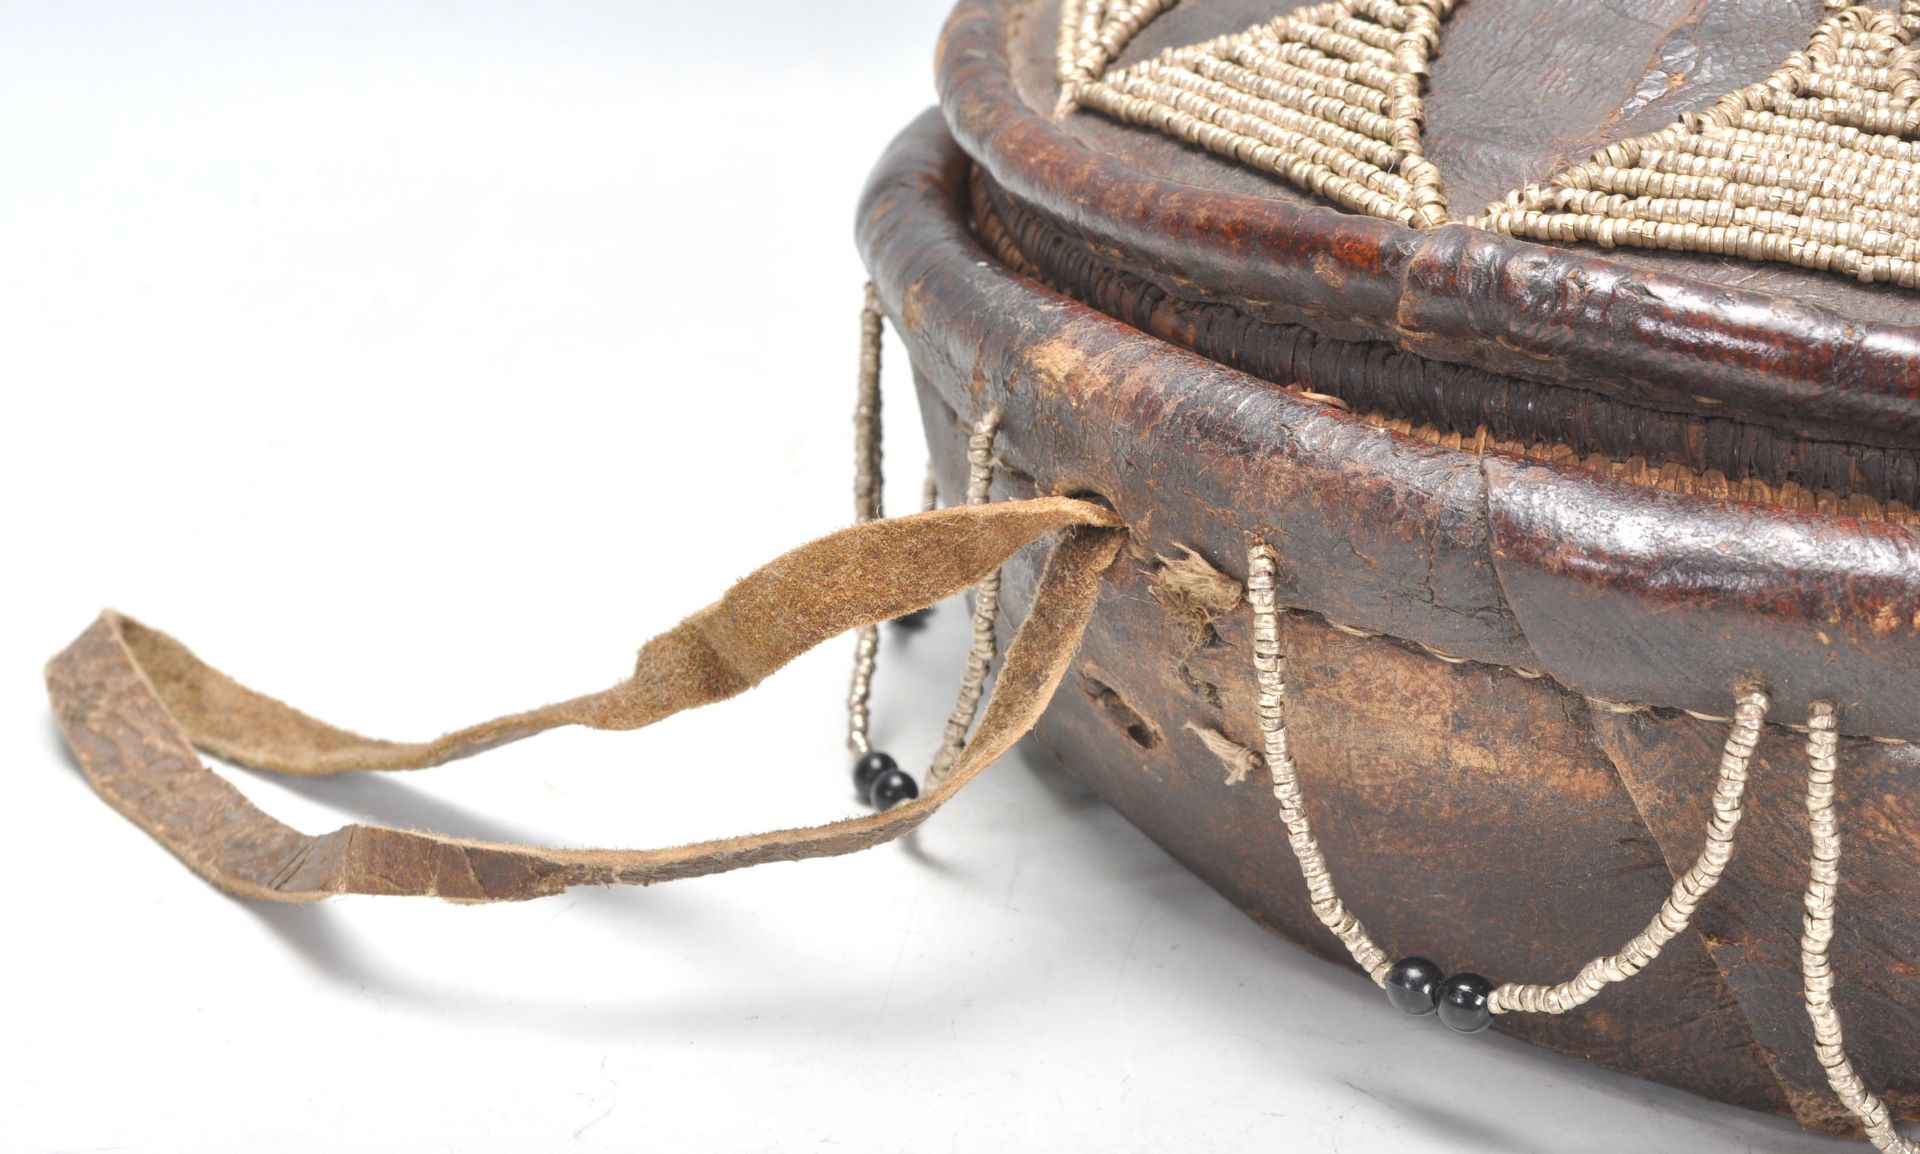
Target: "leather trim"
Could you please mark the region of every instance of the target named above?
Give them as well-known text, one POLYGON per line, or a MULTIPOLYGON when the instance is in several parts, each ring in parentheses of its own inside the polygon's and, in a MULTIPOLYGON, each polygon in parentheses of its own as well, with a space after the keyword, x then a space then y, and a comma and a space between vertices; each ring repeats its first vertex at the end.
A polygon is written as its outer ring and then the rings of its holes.
POLYGON ((1479 457, 1399 436, 1138 332, 994 263, 966 229, 966 157, 931 113, 903 132, 883 159, 861 202, 860 243, 885 305, 915 359, 959 414, 1002 408, 1001 456, 1049 492, 1100 492, 1131 524, 1141 549, 1163 552, 1186 543, 1230 570, 1252 531, 1283 551, 1283 602, 1467 659, 1542 671, 1581 693, 1720 714, 1739 675, 1759 674, 1773 684, 1776 720, 1796 721, 1815 695, 1839 702, 1844 733, 1920 739, 1920 703, 1909 690, 1920 661, 1920 540, 1912 530, 1625 486, 1492 453, 1479 457))
POLYGON ((942 106, 957 140, 1019 202, 1102 252, 1107 259, 1184 300, 1229 304, 1270 323, 1304 324, 1340 340, 1386 340, 1427 357, 1611 396, 1639 405, 1701 415, 1732 414, 1803 437, 1907 448, 1920 447, 1920 330, 1684 276, 1640 272, 1586 250, 1549 248, 1456 224, 1424 232, 1327 208, 1220 192, 1145 175, 1115 157, 1090 149, 1018 98, 1005 44, 1023 0, 960 0, 938 53, 942 106))

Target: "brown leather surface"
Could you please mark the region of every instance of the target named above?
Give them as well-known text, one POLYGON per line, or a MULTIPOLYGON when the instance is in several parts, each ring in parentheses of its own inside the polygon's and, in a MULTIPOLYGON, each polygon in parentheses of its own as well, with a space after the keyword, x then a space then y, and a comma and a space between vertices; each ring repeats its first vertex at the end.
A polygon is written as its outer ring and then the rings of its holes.
POLYGON ((1323 335, 1307 325, 1267 323, 1230 304, 1180 301, 1029 211, 975 167, 973 214, 975 228, 999 258, 1050 286, 1140 330, 1270 381, 1338 398, 1357 411, 1436 431, 1523 445, 1547 459, 1596 457, 1608 463, 1633 461, 1670 478, 1678 468, 1699 476, 1701 490, 1719 496, 1740 495, 1732 486, 1755 480, 1767 489, 1763 498, 1789 508, 1912 521, 1920 505, 1920 451, 1803 439, 1783 430, 1726 415, 1703 416, 1659 410, 1583 389, 1551 387, 1465 365, 1423 357, 1386 341, 1351 341, 1323 335))
POLYGON ((1030 729, 1065 675, 1124 534, 1107 510, 1083 501, 1051 499, 962 507, 855 526, 794 549, 736 583, 724 596, 642 647, 632 677, 605 691, 471 726, 426 743, 372 740, 321 722, 221 675, 167 635, 108 611, 47 667, 54 713, 82 771, 100 796, 204 878, 237 896, 298 903, 340 893, 434 896, 461 902, 517 900, 549 895, 575 885, 647 884, 869 848, 909 832, 1030 729), (977 725, 945 779, 922 796, 881 812, 822 825, 649 850, 569 850, 479 842, 420 831, 354 824, 320 836, 309 836, 272 818, 199 761, 196 746, 256 768, 301 775, 433 766, 564 725, 619 730, 640 728, 674 713, 738 695, 822 640, 921 608, 972 587, 1022 548, 1055 532, 1060 535, 977 725))
POLYGON ((972 420, 990 400, 1002 408, 1001 455, 1015 462, 1042 464, 1060 492, 1093 491, 1108 499, 1138 531, 1187 542, 1209 557, 1238 555, 1244 531, 1261 530, 1291 553, 1347 557, 1340 569, 1308 566, 1290 574, 1282 595, 1291 604, 1312 605, 1338 619, 1499 664, 1524 664, 1530 656, 1494 575, 1483 478, 1473 458, 1393 436, 1200 357, 1166 346, 1090 309, 1045 292, 991 264, 953 214, 964 188, 965 162, 933 117, 923 117, 892 146, 865 198, 861 240, 882 295, 920 371, 938 381, 955 411, 972 420))
POLYGON ((1315 559, 1283 575, 1283 602, 1477 661, 1546 671, 1582 693, 1718 714, 1725 713, 1739 672, 1774 677, 1777 714, 1798 720, 1816 696, 1839 703, 1843 733, 1920 739, 1920 696, 1910 692, 1920 653, 1920 566, 1913 529, 1797 514, 1598 481, 1585 473, 1536 467, 1491 452, 1482 458, 1405 438, 1149 337, 989 263, 964 225, 965 161, 934 121, 924 117, 897 142, 866 195, 861 238, 882 293, 917 361, 964 415, 979 412, 991 381, 1006 453, 1067 488, 1103 493, 1137 530, 1193 545, 1211 558, 1239 556, 1245 532, 1262 532, 1286 555, 1315 559), (1622 536, 1649 524, 1659 547, 1635 547, 1622 536), (1674 616, 1690 605, 1705 617, 1674 616))
POLYGON ((1484 463, 1496 570, 1510 607, 1540 668, 1576 691, 1611 700, 1653 702, 1724 714, 1726 689, 1751 673, 1765 676, 1778 714, 1799 722, 1812 700, 1829 699, 1841 708, 1850 732, 1912 736, 1920 708, 1920 537, 1909 527, 1827 520, 1664 493, 1488 455, 1484 463))
MULTIPOLYGON (((1270 541, 1282 554, 1292 728, 1317 827, 1348 899, 1390 951, 1417 951, 1506 980, 1557 980, 1637 931, 1699 848, 1720 728, 1665 708, 1620 716, 1582 696, 1623 676, 1654 705, 1726 712, 1738 668, 1776 683, 1775 721, 1798 721, 1811 694, 1836 697, 1846 731, 1920 737, 1920 706, 1910 692, 1920 576, 1911 532, 1623 487, 1494 455, 1481 458, 1401 437, 1144 335, 991 262, 966 229, 968 162, 929 115, 899 137, 864 199, 859 236, 884 302, 912 355, 930 441, 948 487, 959 483, 961 430, 991 403, 1003 411, 1000 496, 1089 491, 1106 497, 1133 529, 1066 685, 1035 732, 1070 769, 1257 919, 1327 957, 1344 957, 1309 911, 1270 794, 1255 779, 1227 787, 1219 764, 1184 725, 1198 722, 1257 746, 1244 615, 1224 617, 1199 650, 1151 592, 1159 556, 1189 545, 1227 575, 1242 577, 1249 533, 1270 541), (1837 634, 1834 613, 1899 627, 1837 634), (1822 632, 1845 657, 1810 660, 1822 632), (1392 635, 1352 638, 1331 621, 1392 635)), ((1793 968, 1805 833, 1794 783, 1800 740, 1775 726, 1761 742, 1765 767, 1729 881, 1708 900, 1709 933, 1686 936, 1633 983, 1564 1018, 1503 1018, 1496 1028, 1593 1061, 1828 1129, 1838 1124, 1823 1078, 1800 1057, 1810 1038, 1793 968)), ((1910 1040, 1920 1020, 1911 992, 1920 870, 1920 760, 1911 746, 1846 741, 1842 819, 1853 832, 1837 949, 1856 1062, 1901 1110, 1920 1108, 1910 1040)), ((1006 603, 1023 604, 1033 577, 1019 562, 1006 571, 1006 603)))
MULTIPOLYGON (((960 142, 1014 198, 1178 301, 1230 305, 1265 323, 1303 324, 1338 340, 1385 341, 1426 357, 1683 414, 1734 416, 1800 437, 1915 449, 1920 436, 1920 294, 1784 267, 1685 255, 1549 247, 1494 236, 1459 224, 1423 233, 1326 207, 1282 184, 1156 134, 1083 113, 1053 118, 1051 0, 961 0, 948 27, 940 56, 943 106, 960 142)), ((1603 0, 1466 0, 1449 24, 1429 93, 1429 153, 1454 182, 1455 206, 1465 209, 1618 135, 1655 128, 1766 72, 1807 41, 1819 4, 1662 0, 1627 10, 1603 0)), ((1181 4, 1148 28, 1123 59, 1245 26, 1287 8, 1250 0, 1181 4)))
MULTIPOLYGON (((1920 749, 1850 741, 1841 747, 1838 807, 1846 853, 1837 900, 1840 927, 1832 952, 1849 1051, 1869 1085, 1911 1116, 1920 1110, 1920 859, 1920 749)), ((1800 894, 1806 881, 1805 763, 1801 737, 1774 732, 1760 744, 1751 767, 1748 814, 1734 865, 1697 917, 1696 928, 1759 1038, 1797 1117, 1813 1128, 1851 1131, 1853 1125, 1829 1090, 1812 1048, 1799 981, 1800 894)), ((1702 770, 1724 736, 1713 726, 1683 718, 1595 715, 1594 730, 1670 861, 1681 861, 1700 846, 1699 815, 1711 792, 1711 775, 1702 770)))

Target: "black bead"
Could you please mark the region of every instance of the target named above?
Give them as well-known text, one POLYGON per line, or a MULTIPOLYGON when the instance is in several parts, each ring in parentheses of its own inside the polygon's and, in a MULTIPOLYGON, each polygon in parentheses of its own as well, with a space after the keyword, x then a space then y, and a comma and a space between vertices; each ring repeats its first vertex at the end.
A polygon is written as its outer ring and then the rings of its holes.
POLYGON ((1487 1001, 1493 989, 1491 982, 1477 974, 1463 973, 1446 978, 1437 990, 1436 999, 1440 1021, 1454 1031, 1467 1034, 1477 1033, 1486 1029, 1491 1023, 1493 1014, 1487 1001))
POLYGON ((928 607, 911 612, 891 620, 892 625, 904 631, 918 631, 925 628, 933 612, 932 607, 928 607))
POLYGON ((853 773, 857 795, 863 799, 869 797, 875 782, 887 773, 898 770, 897 763, 889 754, 877 751, 871 751, 859 758, 856 762, 853 773))
POLYGON ((1409 957, 1397 962, 1388 973, 1385 987, 1388 998, 1395 1007, 1410 1015, 1421 1016, 1433 1013, 1436 1009, 1436 991, 1446 977, 1438 965, 1424 957, 1409 957))
POLYGON ((901 802, 918 797, 918 788, 912 777, 895 767, 882 774, 873 784, 869 796, 870 803, 877 809, 885 810, 901 802))

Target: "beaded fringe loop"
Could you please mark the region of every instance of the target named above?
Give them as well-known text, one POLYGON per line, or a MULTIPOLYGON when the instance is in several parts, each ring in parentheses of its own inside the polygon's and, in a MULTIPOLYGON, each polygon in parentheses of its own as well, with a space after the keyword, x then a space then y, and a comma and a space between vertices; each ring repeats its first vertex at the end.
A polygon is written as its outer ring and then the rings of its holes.
POLYGON ((1858 5, 1840 7, 1822 22, 1805 51, 1793 54, 1774 74, 1655 134, 1611 145, 1589 161, 1493 204, 1477 223, 1496 232, 1536 240, 1676 250, 1783 263, 1906 287, 1920 286, 1920 104, 1920 51, 1910 41, 1920 23, 1920 3, 1904 0, 1899 15, 1858 5))
POLYGON ((1063 113, 1079 105, 1171 135, 1273 175, 1356 211, 1417 227, 1436 227, 1449 219, 1440 173, 1423 155, 1424 83, 1442 24, 1456 0, 1332 0, 1212 41, 1176 48, 1128 69, 1109 69, 1114 59, 1141 28, 1172 5, 1172 0, 1063 0, 1056 66, 1063 113))
POLYGON ((1837 1097, 1862 1124, 1871 1143, 1885 1154, 1920 1154, 1920 1144, 1896 1132, 1886 1105, 1868 1089, 1853 1068, 1844 1048, 1841 1019, 1832 1002, 1836 981, 1829 956, 1835 925, 1835 907, 1842 845, 1834 807, 1838 748, 1836 709, 1829 703, 1816 702, 1810 712, 1806 750, 1809 763, 1806 802, 1811 840, 1811 853, 1802 942, 1802 973, 1806 1008, 1812 1022, 1817 1056, 1837 1097))
MULTIPOLYGON (((1475 974, 1444 981, 1465 983, 1473 1008, 1457 1029, 1478 1030, 1494 1015, 1506 1013, 1561 1014, 1585 1005, 1611 985, 1636 976, 1688 927, 1701 902, 1716 887, 1732 859, 1751 762, 1771 702, 1762 687, 1752 683, 1738 689, 1717 776, 1704 846, 1647 926, 1617 953, 1596 958, 1558 985, 1507 983, 1492 988, 1475 974)), ((1273 791, 1314 912, 1375 984, 1387 988, 1396 1005, 1423 1013, 1427 991, 1443 978, 1426 959, 1407 959, 1396 966, 1338 895, 1327 860, 1312 830, 1285 722, 1286 658, 1282 648, 1276 587, 1278 554, 1262 541, 1250 547, 1245 597, 1253 612, 1253 652, 1259 724, 1273 791), (1406 972, 1425 982, 1409 1002, 1406 972)), ((1885 1104, 1866 1088, 1845 1054, 1840 1017, 1833 1003, 1835 979, 1828 954, 1833 938, 1841 845, 1834 803, 1838 740, 1834 706, 1816 702, 1806 725, 1809 768, 1806 800, 1812 844, 1801 971, 1819 1059, 1836 1094, 1883 1154, 1920 1154, 1920 1145, 1896 1132, 1885 1104)), ((883 319, 874 288, 868 284, 862 312, 858 399, 855 412, 855 520, 861 524, 881 517, 880 349, 883 319)), ((937 784, 963 752, 993 658, 999 582, 997 570, 976 586, 973 640, 960 690, 928 780, 937 784)), ((849 707, 849 747, 869 756, 867 705, 877 650, 877 626, 859 630, 849 707)), ((983 506, 989 499, 999 413, 991 408, 976 424, 969 439, 967 506, 983 506)), ((933 506, 938 495, 929 471, 922 504, 933 506)), ((1909 16, 1920 10, 1920 0, 1909 0, 1909 16)), ((1460 1007, 1441 1005, 1442 1020, 1460 1007)))
MULTIPOLYGON (((931 765, 928 776, 930 782, 937 783, 945 777, 964 749, 966 736, 976 714, 995 653, 1000 576, 996 570, 974 589, 975 604, 971 621, 972 640, 958 693, 944 732, 942 744, 931 765)), ((988 502, 993 474, 993 449, 1000 419, 998 409, 991 409, 974 426, 968 444, 969 479, 965 497, 968 505, 982 505, 988 502)))
MULTIPOLYGON (((874 285, 867 284, 862 311, 857 399, 855 411, 855 523, 860 524, 882 518, 881 350, 884 318, 874 285)), ((971 626, 973 639, 956 699, 927 778, 931 785, 943 780, 959 760, 984 695, 987 678, 997 650, 999 575, 996 570, 977 585, 971 626)), ((878 625, 858 629, 848 703, 848 748, 862 757, 871 753, 869 702, 879 643, 878 625)), ((975 507, 988 503, 993 475, 993 453, 1000 420, 998 409, 991 409, 975 424, 968 445, 969 478, 964 502, 975 507)), ((931 510, 939 504, 937 483, 930 464, 922 489, 922 512, 931 510)))
POLYGON ((1770 704, 1766 693, 1756 686, 1745 686, 1736 694, 1734 715, 1722 753, 1704 848, 1690 868, 1675 882, 1672 891, 1646 929, 1629 941, 1619 953, 1594 959, 1569 980, 1553 986, 1507 983, 1495 989, 1488 1002, 1493 1014, 1515 1012, 1560 1014, 1588 1003, 1609 984, 1628 980, 1652 962, 1667 944, 1686 930, 1702 899, 1717 885, 1734 853, 1734 835, 1743 815, 1742 805, 1751 758, 1770 704))
POLYGON ((1253 659, 1258 689, 1257 706, 1265 756, 1290 843, 1308 887, 1310 900, 1316 916, 1343 944, 1376 985, 1385 985, 1392 962, 1370 938, 1362 922, 1344 906, 1337 894, 1324 855, 1313 837, 1288 739, 1284 711, 1286 657, 1281 651, 1275 589, 1276 555, 1270 547, 1259 543, 1250 552, 1246 597, 1254 613, 1253 659))
MULTIPOLYGON (((1839 1100, 1860 1122, 1874 1146, 1885 1154, 1920 1154, 1920 1144, 1896 1131, 1886 1104, 1866 1088, 1844 1051, 1841 1019, 1832 1001, 1836 981, 1829 956, 1834 930, 1841 844, 1834 807, 1838 741, 1836 711, 1830 703, 1816 702, 1807 723, 1808 782, 1806 802, 1812 844, 1802 952, 1802 975, 1817 1055, 1839 1100)), ((1701 901, 1718 884, 1732 857, 1751 760, 1771 703, 1762 688, 1750 684, 1740 689, 1721 758, 1705 845, 1647 927, 1617 954, 1593 960, 1571 979, 1554 986, 1503 984, 1486 996, 1487 1012, 1561 1014, 1588 1003, 1610 984, 1628 980, 1657 958, 1664 946, 1686 930, 1701 901)), ((1338 896, 1324 854, 1311 831, 1296 766, 1290 753, 1284 712, 1285 657, 1281 649, 1276 584, 1277 554, 1259 541, 1250 548, 1246 591, 1254 615, 1253 660, 1258 685, 1257 710, 1276 798, 1315 913, 1375 983, 1387 988, 1397 1004, 1421 1012, 1396 974, 1396 968, 1422 967, 1422 978, 1437 978, 1437 971, 1424 958, 1393 964, 1338 896)))
MULTIPOLYGON (((1584 1006, 1611 985, 1636 976, 1688 927, 1701 902, 1721 880, 1732 858, 1751 762, 1771 702, 1761 686, 1749 684, 1738 689, 1719 766, 1704 846, 1649 923, 1616 954, 1596 958, 1559 985, 1504 983, 1486 993, 1475 1030, 1493 1013, 1561 1014, 1584 1006)), ((1834 806, 1838 743, 1836 710, 1829 703, 1817 702, 1806 725, 1809 766, 1806 802, 1812 846, 1802 949, 1803 984, 1818 1057, 1837 1096, 1883 1154, 1920 1154, 1920 1145, 1896 1132, 1885 1103, 1867 1089, 1846 1055, 1829 952, 1834 934, 1841 843, 1834 806)), ((1393 962, 1339 897, 1324 853, 1312 831, 1285 720, 1286 658, 1282 650, 1276 589, 1277 553, 1262 541, 1250 547, 1245 597, 1254 614, 1253 655, 1264 756, 1292 852, 1300 867, 1316 917, 1338 938, 1365 973, 1402 1003, 1406 994, 1393 962)), ((856 444, 855 515, 860 524, 881 516, 880 367, 881 312, 870 284, 862 312, 859 388, 855 414, 856 444)), ((962 753, 994 657, 999 581, 997 571, 977 586, 971 648, 962 684, 929 779, 936 784, 962 753)), ((859 631, 849 710, 849 745, 858 754, 869 754, 867 701, 877 650, 876 626, 859 631)), ((976 424, 969 439, 967 505, 978 506, 988 502, 999 413, 991 409, 976 424)), ((922 504, 933 506, 937 495, 930 472, 922 504)), ((1908 18, 1920 18, 1920 0, 1908 0, 1908 18)), ((1422 958, 1400 963, 1434 969, 1422 958)))
MULTIPOLYGON (((857 400, 854 416, 855 444, 854 523, 865 524, 883 516, 881 414, 881 359, 883 315, 874 285, 866 284, 861 315, 857 400)), ((869 737, 871 687, 876 666, 880 635, 878 625, 867 625, 856 631, 855 655, 848 697, 848 750, 860 757, 872 752, 869 737)))
MULTIPOLYGON (((1618 954, 1593 960, 1571 979, 1554 986, 1505 984, 1494 989, 1486 1001, 1491 1013, 1562 1013, 1589 1002, 1609 984, 1627 980, 1648 965, 1673 938, 1685 931, 1702 898, 1716 886, 1732 856, 1750 761, 1769 704, 1767 696, 1756 686, 1741 688, 1722 756, 1705 846, 1693 866, 1680 878, 1646 930, 1628 942, 1618 954)), ((1279 640, 1279 612, 1275 591, 1277 555, 1266 543, 1256 543, 1249 552, 1247 598, 1254 612, 1253 657, 1258 685, 1258 713, 1276 797, 1317 916, 1343 943, 1376 984, 1384 985, 1393 963, 1368 936, 1361 921, 1338 899, 1325 857, 1310 830, 1296 767, 1289 751, 1284 711, 1285 659, 1279 640)))

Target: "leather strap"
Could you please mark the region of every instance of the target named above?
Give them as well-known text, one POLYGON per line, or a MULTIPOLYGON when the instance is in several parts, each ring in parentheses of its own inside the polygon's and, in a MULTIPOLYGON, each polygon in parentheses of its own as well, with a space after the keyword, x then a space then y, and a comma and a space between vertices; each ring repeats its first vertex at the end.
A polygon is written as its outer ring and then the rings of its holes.
POLYGON ((241 685, 207 665, 175 639, 108 610, 46 669, 52 707, 83 772, 100 796, 210 882, 238 896, 303 902, 338 893, 431 895, 465 903, 525 899, 583 884, 647 884, 776 861, 842 854, 884 843, 914 828, 1033 726, 1066 672, 1097 601, 1101 579, 1126 535, 1114 513, 1089 502, 1050 497, 948 509, 854 526, 794 549, 736 583, 725 595, 643 646, 633 676, 605 691, 481 723, 425 743, 402 743, 367 738, 327 724, 241 685), (1055 533, 1060 534, 979 724, 950 775, 923 797, 882 812, 822 825, 648 850, 565 850, 484 842, 358 823, 311 837, 268 816, 199 759, 195 747, 253 768, 302 775, 433 766, 563 725, 629 730, 743 692, 808 649, 860 626, 899 616, 971 588, 1021 548, 1055 533))

